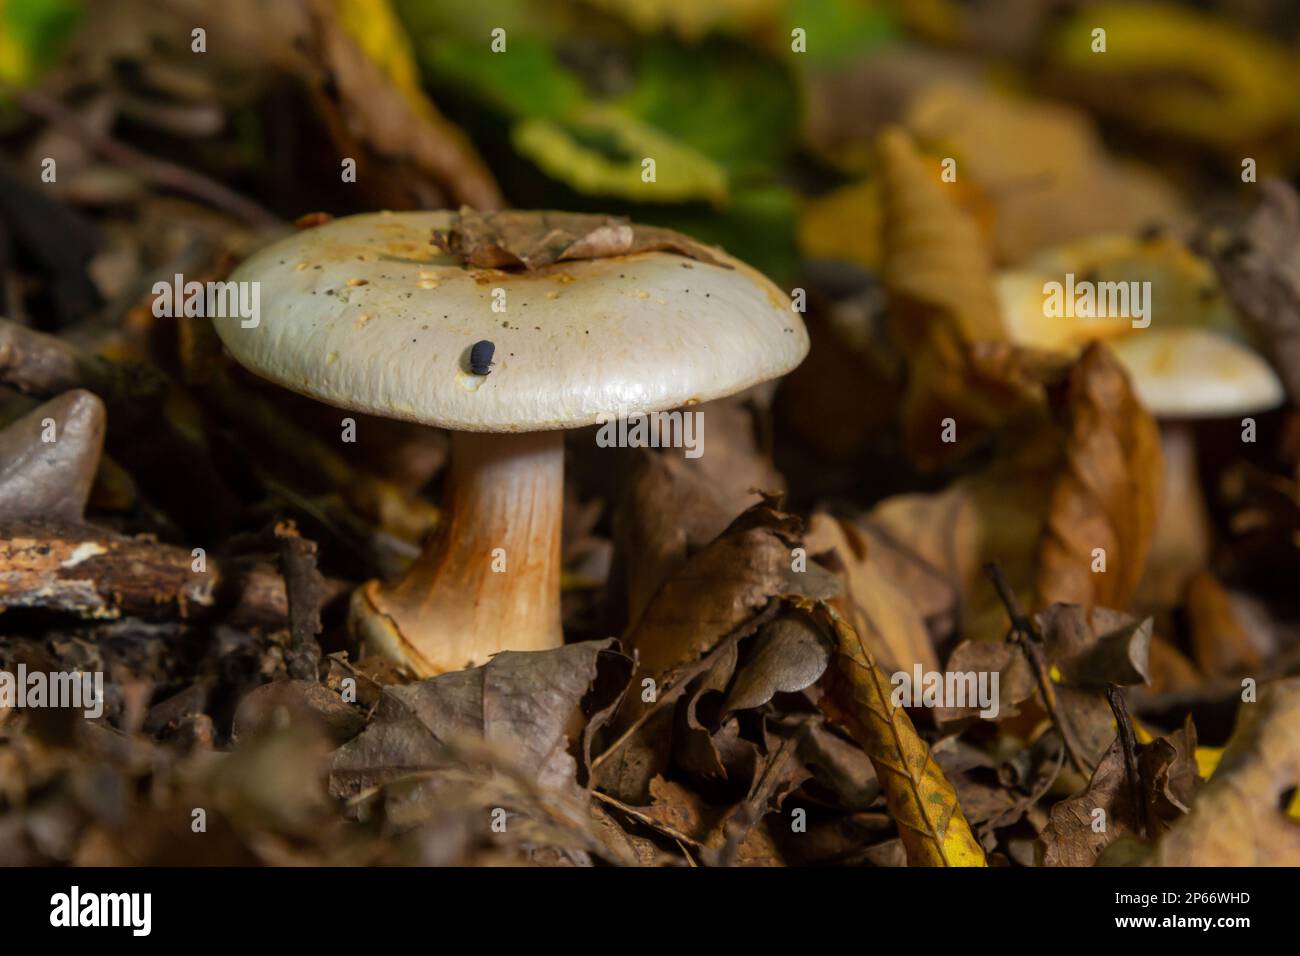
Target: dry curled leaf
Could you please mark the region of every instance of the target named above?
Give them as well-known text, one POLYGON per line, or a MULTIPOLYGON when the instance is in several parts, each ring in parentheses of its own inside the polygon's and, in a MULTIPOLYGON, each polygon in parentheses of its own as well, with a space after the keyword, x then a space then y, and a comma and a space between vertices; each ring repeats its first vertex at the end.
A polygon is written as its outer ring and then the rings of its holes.
POLYGON ((802 616, 786 615, 778 618, 764 627, 754 639, 722 705, 722 713, 757 708, 768 702, 777 692, 794 693, 812 685, 822 676, 830 658, 830 649, 820 632, 802 616))
POLYGON ((1190 628, 1193 660, 1203 673, 1214 676, 1239 672, 1249 672, 1261 664, 1259 651, 1250 638, 1227 590, 1211 573, 1202 571, 1192 577, 1187 589, 1186 607, 1190 628))
POLYGON ((1147 682, 1152 620, 1140 620, 1106 608, 1087 608, 1077 605, 1054 605, 1035 616, 1035 622, 1043 637, 1043 645, 1052 680, 1059 727, 1073 752, 1091 768, 1099 764, 1115 734, 1115 721, 1106 695, 1110 685, 1129 686, 1147 682))
POLYGON ((694 460, 672 451, 639 450, 614 515, 616 573, 611 576, 626 581, 626 620, 634 626, 659 587, 695 553, 713 541, 743 511, 760 500, 760 492, 775 492, 783 489, 783 480, 756 439, 755 412, 736 399, 708 402, 709 454, 694 460))
POLYGON ((601 668, 625 662, 612 639, 571 645, 549 651, 500 653, 483 666, 442 675, 412 684, 385 687, 373 721, 363 734, 340 749, 334 761, 335 789, 355 792, 360 787, 445 763, 444 745, 463 737, 480 738, 508 752, 514 762, 542 787, 564 790, 574 785, 577 765, 571 753, 570 731, 580 704, 595 684, 601 668))
MULTIPOLYGON (((988 562, 995 562, 1003 569, 1023 604, 1028 604, 1035 573, 1034 552, 1048 504, 1052 478, 1059 463, 1058 439, 1046 431, 981 471, 961 477, 941 492, 897 494, 877 504, 865 522, 872 532, 885 535, 895 551, 909 556, 911 566, 934 569, 956 596, 959 634, 973 640, 999 640, 1006 634, 1006 612, 982 569, 988 562)), ((914 597, 921 592, 909 587, 908 594, 914 597)))
POLYGON ((1190 811, 1158 841, 1147 863, 1162 866, 1300 866, 1300 822, 1289 818, 1280 807, 1280 796, 1300 782, 1300 678, 1292 677, 1261 686, 1258 701, 1241 703, 1236 726, 1211 779, 1200 788, 1190 811))
POLYGON ((1049 823, 1040 835, 1043 866, 1092 866, 1105 848, 1120 837, 1137 832, 1139 824, 1135 802, 1129 792, 1123 753, 1119 740, 1115 738, 1094 771, 1087 787, 1083 792, 1056 804, 1051 808, 1049 823))
POLYGON ((965 452, 972 444, 941 440, 944 419, 952 418, 962 436, 980 436, 1042 406, 1042 391, 1034 373, 1032 355, 1006 343, 995 290, 991 260, 976 226, 944 190, 937 160, 924 159, 904 132, 892 128, 881 135, 879 144, 884 203, 884 275, 895 333, 909 360, 909 382, 904 404, 904 431, 913 455, 923 467, 939 465, 958 448, 965 452))
POLYGON ((985 866, 985 855, 960 808, 955 791, 903 709, 894 707, 891 700, 892 687, 888 676, 876 662, 859 636, 828 606, 821 604, 812 609, 816 617, 834 632, 838 649, 824 682, 826 692, 819 704, 829 718, 844 725, 871 758, 906 850, 909 866, 985 866))
POLYGON ((1104 345, 1094 344, 1085 350, 1070 375, 1068 387, 1068 425, 1064 463, 1052 487, 1051 501, 1038 550, 1037 595, 1042 605, 1058 602, 1127 608, 1143 573, 1157 517, 1163 467, 1158 429, 1151 415, 1141 406, 1121 365, 1104 345))
POLYGON ((820 512, 810 518, 805 544, 810 555, 833 552, 838 561, 840 575, 845 584, 845 594, 837 600, 837 608, 869 645, 875 657, 887 666, 910 671, 913 665, 919 663, 927 670, 937 670, 938 661, 922 614, 905 589, 892 579, 883 565, 872 560, 872 551, 868 537, 853 525, 820 512))
POLYGON ((740 515, 718 538, 691 558, 663 584, 628 637, 628 643, 639 655, 640 673, 658 677, 700 658, 779 595, 802 594, 815 599, 825 598, 839 589, 832 576, 811 563, 804 572, 794 570, 793 549, 799 545, 800 520, 777 510, 773 501, 767 500, 740 515))
POLYGON ((1213 258, 1218 274, 1236 311, 1263 342, 1293 404, 1300 404, 1300 196, 1288 182, 1267 178, 1258 187, 1262 195, 1260 204, 1245 224, 1213 258))
POLYGON ((603 258, 653 251, 667 252, 726 268, 731 268, 702 243, 667 228, 637 225, 620 218, 583 213, 551 212, 542 214, 509 212, 482 213, 468 207, 462 207, 449 231, 435 235, 435 241, 444 251, 471 266, 482 268, 533 270, 562 261, 603 258))

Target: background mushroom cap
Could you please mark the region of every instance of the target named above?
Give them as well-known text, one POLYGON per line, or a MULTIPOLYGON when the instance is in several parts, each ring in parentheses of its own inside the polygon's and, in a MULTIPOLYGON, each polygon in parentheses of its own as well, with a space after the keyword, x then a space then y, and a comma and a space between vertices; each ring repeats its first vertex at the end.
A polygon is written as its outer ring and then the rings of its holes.
POLYGON ((1226 337, 1200 329, 1188 328, 1156 329, 1152 328, 1110 340, 1110 344, 1132 379, 1140 400, 1156 415, 1163 418, 1214 418, 1268 410, 1281 404, 1285 395, 1279 378, 1266 361, 1254 352, 1226 337))
POLYGON ((731 269, 666 252, 647 252, 602 259, 565 261, 524 273, 466 267, 434 246, 432 236, 453 226, 454 212, 358 214, 294 234, 256 253, 234 271, 231 280, 260 282, 260 323, 245 329, 238 317, 213 318, 218 334, 238 362, 259 375, 292 390, 347 409, 464 431, 513 432, 581 427, 618 415, 663 410, 723 397, 792 370, 808 352, 808 334, 786 295, 765 277, 735 259, 715 253, 731 269), (468 350, 483 338, 495 343, 494 369, 484 377, 469 371, 468 350), (505 312, 493 311, 495 289, 505 290, 505 312))

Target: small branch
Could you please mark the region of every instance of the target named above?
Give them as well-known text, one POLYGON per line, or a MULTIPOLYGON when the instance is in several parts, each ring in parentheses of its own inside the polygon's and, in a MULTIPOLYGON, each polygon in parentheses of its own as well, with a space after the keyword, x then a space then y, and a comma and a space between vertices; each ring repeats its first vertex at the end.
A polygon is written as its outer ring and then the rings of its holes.
POLYGON ((1013 626, 1017 632, 1041 642, 1041 638, 1028 617, 1024 615, 1016 595, 1004 573, 996 561, 985 563, 984 569, 1007 610, 1013 626))
POLYGON ((615 808, 643 825, 652 829, 682 844, 688 845, 697 850, 704 849, 703 844, 669 825, 656 820, 640 810, 599 791, 591 791, 592 797, 615 808))
POLYGON ((1107 689, 1107 698, 1116 721, 1126 768, 1126 781, 1138 826, 1145 829, 1139 835, 1149 838, 1153 837, 1156 831, 1150 818, 1150 813, 1142 794, 1141 779, 1138 767, 1135 735, 1122 690, 1117 684, 1111 683, 1107 689))
POLYGON ((1017 644, 1025 655, 1033 673, 1046 710, 1061 737, 1072 764, 1076 770, 1086 778, 1091 772, 1087 763, 1076 750, 1063 720, 1060 715, 1047 664, 1042 648, 1043 640, 1028 617, 1023 612, 1013 590, 997 562, 988 562, 984 568, 1006 608, 1012 623, 1011 639, 1017 644))
POLYGON ((323 629, 320 617, 320 612, 325 593, 325 582, 317 567, 317 547, 315 542, 302 538, 292 521, 277 523, 273 534, 280 543, 280 562, 288 599, 291 642, 288 664, 289 673, 294 679, 315 681, 319 679, 319 665, 321 651, 317 638, 323 629))
POLYGON ((192 552, 143 537, 127 537, 81 523, 28 521, 0 523, 0 609, 25 607, 60 611, 98 620, 126 616, 188 618, 214 605, 219 575, 214 563, 202 572, 192 570, 192 552))

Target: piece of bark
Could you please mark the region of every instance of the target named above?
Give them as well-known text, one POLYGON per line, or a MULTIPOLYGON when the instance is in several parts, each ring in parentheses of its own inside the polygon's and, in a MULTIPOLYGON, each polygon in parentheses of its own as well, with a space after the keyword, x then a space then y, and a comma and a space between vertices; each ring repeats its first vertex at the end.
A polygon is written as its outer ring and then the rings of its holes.
POLYGON ((292 643, 288 663, 289 674, 297 680, 316 681, 321 651, 317 638, 322 630, 320 614, 325 595, 325 582, 317 567, 317 547, 315 542, 302 538, 292 522, 283 522, 276 526, 274 533, 280 544, 280 562, 286 590, 292 643))
POLYGON ((61 611, 95 619, 115 618, 127 615, 145 617, 188 617, 198 609, 213 606, 219 577, 211 564, 203 571, 193 571, 191 552, 147 538, 118 536, 106 530, 76 523, 40 521, 0 522, 0 608, 28 607, 61 611))

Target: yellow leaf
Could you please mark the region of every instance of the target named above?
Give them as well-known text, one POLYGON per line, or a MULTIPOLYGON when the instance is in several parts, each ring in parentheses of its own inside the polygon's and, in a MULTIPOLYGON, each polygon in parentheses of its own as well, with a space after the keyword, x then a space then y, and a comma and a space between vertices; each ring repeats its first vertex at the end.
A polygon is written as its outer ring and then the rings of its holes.
POLYGON ((798 225, 797 237, 801 252, 808 258, 847 261, 873 271, 880 268, 882 255, 881 248, 882 214, 880 200, 881 187, 879 179, 868 179, 841 187, 821 196, 811 199, 804 205, 798 225))
POLYGON ((585 194, 617 197, 640 202, 673 203, 702 200, 721 205, 727 199, 729 183, 725 170, 699 152, 670 138, 647 124, 616 111, 590 107, 564 125, 538 116, 524 119, 511 128, 512 146, 546 173, 585 194), (614 159, 584 143, 578 133, 611 139, 625 158, 614 159), (673 173, 646 181, 641 157, 653 157, 659 170, 673 173))
POLYGON ((823 679, 826 692, 819 704, 828 717, 844 725, 870 758, 885 793, 887 806, 898 827, 910 866, 986 866, 985 854, 961 811, 955 791, 903 709, 892 706, 890 679, 852 628, 829 606, 796 599, 795 604, 811 614, 834 633, 838 648, 832 665, 823 679))
POLYGON ((1151 224, 1177 225, 1182 219, 1181 199, 1173 188, 1152 169, 1109 155, 1089 115, 1060 101, 1014 96, 989 88, 937 80, 924 87, 909 106, 901 123, 931 151, 957 160, 957 184, 971 184, 983 191, 993 206, 992 248, 995 261, 1019 263, 1038 251, 1098 233, 1134 233, 1151 224))
POLYGON ((1105 113, 1123 118, 1138 128, 1178 136, 1225 149, 1269 138, 1280 131, 1295 129, 1294 93, 1299 79, 1290 53, 1280 45, 1216 17, 1167 4, 1126 2, 1090 5, 1062 28, 1055 41, 1052 58, 1077 79, 1078 94, 1105 113), (1093 53, 1093 30, 1100 28, 1106 32, 1106 53, 1093 53))
POLYGON ((1196 748, 1195 755, 1198 773, 1203 778, 1208 780, 1215 771, 1222 756, 1223 748, 1201 746, 1196 748))
POLYGON ((1189 813, 1182 816, 1157 842, 1147 865, 1172 866, 1300 866, 1300 824, 1279 809, 1280 797, 1300 783, 1300 736, 1295 731, 1300 722, 1300 677, 1288 677, 1261 685, 1258 701, 1240 704, 1233 732, 1226 745, 1212 777, 1198 790, 1189 813))
POLYGON ((411 106, 426 119, 437 115, 437 111, 422 91, 419 71, 408 35, 387 0, 333 0, 335 10, 341 25, 363 51, 401 92, 411 106))

